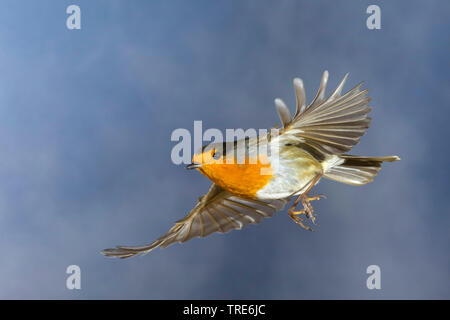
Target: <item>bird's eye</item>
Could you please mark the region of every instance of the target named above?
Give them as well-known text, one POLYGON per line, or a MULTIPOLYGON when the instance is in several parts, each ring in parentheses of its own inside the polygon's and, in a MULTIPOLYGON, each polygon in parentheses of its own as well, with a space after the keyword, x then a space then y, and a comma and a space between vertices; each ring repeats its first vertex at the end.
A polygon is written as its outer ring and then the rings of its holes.
POLYGON ((220 159, 221 155, 221 153, 219 152, 214 151, 212 157, 216 160, 220 159))

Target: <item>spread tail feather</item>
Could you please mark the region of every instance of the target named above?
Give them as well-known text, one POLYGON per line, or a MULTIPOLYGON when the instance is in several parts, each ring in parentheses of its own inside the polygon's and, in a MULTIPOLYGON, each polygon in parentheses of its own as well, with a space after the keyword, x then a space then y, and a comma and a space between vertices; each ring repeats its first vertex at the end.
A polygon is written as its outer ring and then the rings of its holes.
POLYGON ((353 185, 363 185, 369 182, 371 182, 381 168, 381 164, 384 162, 393 162, 401 159, 397 156, 373 157, 368 157, 348 155, 340 155, 339 157, 344 160, 344 162, 330 168, 324 173, 324 177, 335 181, 353 185))

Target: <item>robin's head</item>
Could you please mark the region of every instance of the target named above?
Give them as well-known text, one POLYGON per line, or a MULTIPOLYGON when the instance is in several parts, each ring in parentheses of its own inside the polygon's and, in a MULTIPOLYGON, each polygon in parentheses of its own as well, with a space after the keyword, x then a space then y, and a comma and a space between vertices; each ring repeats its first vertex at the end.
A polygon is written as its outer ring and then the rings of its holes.
POLYGON ((224 155, 225 147, 223 143, 214 143, 205 146, 195 153, 192 160, 192 163, 185 168, 189 169, 193 169, 200 168, 205 165, 223 164, 225 159, 224 155))

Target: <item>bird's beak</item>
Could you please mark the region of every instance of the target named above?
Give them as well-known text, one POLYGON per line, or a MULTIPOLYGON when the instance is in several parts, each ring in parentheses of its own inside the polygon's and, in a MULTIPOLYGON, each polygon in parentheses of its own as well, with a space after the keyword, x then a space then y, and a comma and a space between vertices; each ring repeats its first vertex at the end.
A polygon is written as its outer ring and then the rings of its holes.
POLYGON ((195 169, 201 167, 201 164, 197 163, 192 163, 188 165, 187 164, 186 169, 190 170, 195 169))

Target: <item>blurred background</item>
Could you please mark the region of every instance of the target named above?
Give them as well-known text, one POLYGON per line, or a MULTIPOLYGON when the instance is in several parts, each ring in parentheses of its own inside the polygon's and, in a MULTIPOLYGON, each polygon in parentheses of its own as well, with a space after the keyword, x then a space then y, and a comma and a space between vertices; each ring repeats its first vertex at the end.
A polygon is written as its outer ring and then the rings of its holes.
POLYGON ((211 1, 11 1, 2 1, 0 13, 0 206, 0 298, 7 299, 345 299, 450 299, 449 221, 449 146, 449 3, 444 1, 211 1), (330 70, 329 93, 346 73, 351 72, 344 92, 363 80, 372 98, 372 126, 351 153, 370 156, 399 155, 403 161, 385 164, 374 182, 359 188, 324 180, 313 190, 329 197, 314 204, 319 221, 314 233, 303 231, 289 219, 286 210, 258 225, 224 235, 216 234, 125 261, 104 258, 99 251, 117 244, 132 245, 148 243, 156 239, 193 208, 198 197, 208 190, 210 182, 198 172, 187 171, 171 162, 171 132, 179 127, 192 131, 194 120, 203 120, 203 128, 269 128, 279 121, 272 100, 280 96, 294 109, 293 77, 303 78, 309 102, 313 98, 324 70, 330 70), (81 290, 66 289, 66 267, 73 264, 81 267, 81 290), (366 267, 377 264, 381 269, 381 290, 366 289, 366 267), (73 3, 81 7, 81 30, 66 29, 67 7, 73 3), (366 8, 373 3, 381 8, 381 30, 368 30, 366 8))

